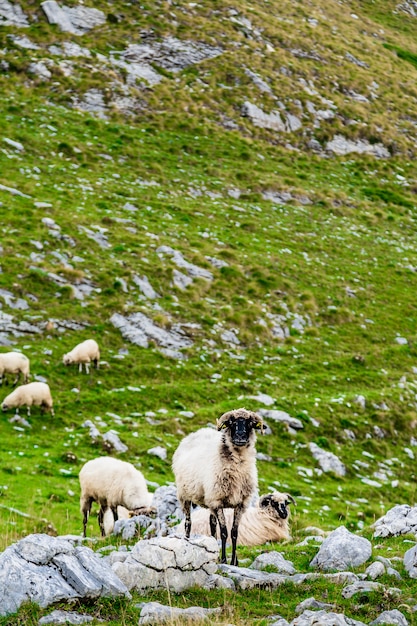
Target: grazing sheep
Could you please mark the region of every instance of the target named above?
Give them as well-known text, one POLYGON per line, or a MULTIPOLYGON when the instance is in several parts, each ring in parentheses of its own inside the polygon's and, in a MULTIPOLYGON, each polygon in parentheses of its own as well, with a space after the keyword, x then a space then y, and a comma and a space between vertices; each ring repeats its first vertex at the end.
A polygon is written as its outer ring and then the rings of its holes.
POLYGON ((243 512, 247 507, 257 486, 256 452, 255 447, 256 435, 254 430, 263 430, 262 418, 254 413, 242 408, 224 413, 217 422, 217 429, 203 428, 189 435, 180 443, 173 456, 172 466, 176 482, 178 498, 185 515, 185 536, 189 539, 191 530, 191 502, 209 509, 211 535, 215 537, 217 522, 219 522, 221 541, 221 562, 226 563, 226 551, 227 529, 223 508, 235 509, 231 531, 232 550, 231 565, 237 565, 236 548, 239 523, 243 512))
POLYGON ((83 534, 85 538, 87 522, 93 501, 100 505, 98 520, 103 537, 109 529, 108 523, 104 524, 104 517, 107 509, 111 510, 115 522, 118 518, 118 506, 122 506, 131 511, 136 515, 153 511, 151 504, 153 495, 148 492, 147 485, 143 474, 130 463, 111 457, 98 457, 87 462, 81 469, 79 476, 81 490, 80 503, 80 508, 83 515, 83 534))
MULTIPOLYGON (((236 545, 252 546, 261 545, 269 541, 279 541, 291 539, 288 522, 290 513, 288 505, 295 502, 291 495, 286 493, 275 492, 261 496, 256 506, 251 506, 243 512, 239 525, 239 532, 236 545)), ((192 513, 191 518, 193 534, 211 535, 209 519, 210 514, 207 509, 201 508, 192 513)), ((233 509, 225 509, 226 524, 229 533, 232 525, 233 509)), ((183 532, 185 522, 181 522, 174 531, 183 532)))
POLYGON ((53 403, 49 385, 43 382, 33 382, 25 385, 20 385, 3 400, 1 407, 3 411, 5 411, 11 408, 15 408, 17 413, 20 406, 27 406, 27 414, 30 415, 30 406, 40 406, 42 411, 45 410, 49 410, 54 416, 53 403))
POLYGON ((72 350, 63 356, 63 363, 66 365, 79 364, 79 372, 82 372, 82 365, 84 364, 86 373, 89 374, 89 366, 92 361, 97 369, 99 368, 100 353, 98 345, 96 341, 92 339, 89 339, 79 344, 72 350))
POLYGON ((0 369, 1 385, 3 385, 3 380, 7 385, 6 374, 15 374, 16 378, 14 381, 13 386, 15 386, 19 380, 21 373, 23 377, 23 383, 27 384, 30 372, 30 361, 24 354, 17 352, 0 353, 0 369))

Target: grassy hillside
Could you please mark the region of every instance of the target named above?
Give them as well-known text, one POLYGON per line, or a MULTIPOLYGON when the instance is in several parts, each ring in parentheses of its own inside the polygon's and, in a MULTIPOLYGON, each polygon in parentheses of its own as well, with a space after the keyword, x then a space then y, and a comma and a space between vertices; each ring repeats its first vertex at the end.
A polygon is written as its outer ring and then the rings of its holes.
MULTIPOLYGON (((169 463, 181 436, 213 421, 223 412, 241 406, 255 410, 266 407, 252 396, 267 394, 276 400, 273 407, 301 420, 304 428, 295 432, 266 419, 273 433, 258 439, 258 450, 271 460, 259 461, 260 491, 287 490, 298 499, 293 532, 313 524, 329 530, 341 524, 359 532, 396 503, 415 504, 416 386, 416 192, 417 50, 415 39, 416 18, 396 8, 396 2, 326 2, 192 3, 94 3, 107 21, 81 36, 68 34, 49 24, 39 4, 26 0, 19 3, 29 20, 26 28, 6 24, 1 31, 0 120, 0 212, 2 227, 0 266, 0 331, 2 350, 20 349, 31 359, 32 376, 47 379, 54 397, 55 418, 33 409, 28 426, 9 421, 14 411, 2 415, 0 458, 0 545, 2 549, 24 534, 54 527, 59 534, 81 532, 78 473, 85 460, 109 452, 138 465, 150 481, 161 485, 174 480, 169 463), (161 42, 167 37, 202 43, 220 53, 179 71, 151 62, 160 82, 133 81, 127 69, 111 62, 132 44, 161 42), (188 341, 180 359, 169 357, 152 341, 147 349, 130 343, 111 322, 112 315, 143 313, 162 329, 179 330, 188 341), (105 364, 88 375, 62 365, 62 355, 89 336, 98 340, 105 364), (268 115, 279 110, 282 121, 297 118, 301 126, 289 132, 257 126, 243 111, 248 101, 268 115), (322 473, 308 449, 310 441, 337 455, 347 467, 345 478, 322 473), (338 157, 327 146, 336 136, 388 150, 386 159, 354 152, 338 157), (213 274, 211 279, 196 277, 187 288, 176 287, 174 270, 187 274, 161 246, 180 252, 186 261, 213 274), (102 433, 115 429, 129 451, 117 454, 101 441, 93 442, 84 421, 91 420, 102 433), (159 297, 150 300, 142 293, 136 278, 145 276, 159 297), (89 57, 62 54, 67 41, 89 50, 89 57), (101 94, 101 107, 95 113, 84 109, 90 93, 101 94), (155 445, 167 448, 167 461, 147 453, 155 445), (51 76, 33 74, 33 64, 42 62, 51 76)), ((93 517, 88 532, 98 533, 93 517)))

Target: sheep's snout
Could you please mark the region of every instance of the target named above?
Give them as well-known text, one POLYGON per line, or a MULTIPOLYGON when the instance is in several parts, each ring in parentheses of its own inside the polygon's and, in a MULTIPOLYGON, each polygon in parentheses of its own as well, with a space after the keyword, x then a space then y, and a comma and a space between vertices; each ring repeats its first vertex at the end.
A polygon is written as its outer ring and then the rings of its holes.
POLYGON ((288 516, 289 511, 288 510, 285 503, 276 503, 275 507, 279 515, 282 519, 286 519, 288 516))
POLYGON ((8 409, 8 405, 3 402, 1 406, 2 410, 5 411, 8 409))

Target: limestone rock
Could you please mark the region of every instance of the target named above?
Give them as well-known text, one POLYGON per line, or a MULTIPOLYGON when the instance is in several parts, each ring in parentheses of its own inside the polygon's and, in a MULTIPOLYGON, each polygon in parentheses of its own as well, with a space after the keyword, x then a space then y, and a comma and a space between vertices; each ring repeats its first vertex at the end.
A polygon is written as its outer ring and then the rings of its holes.
POLYGON ((140 591, 146 589, 164 589, 168 588, 172 591, 179 592, 196 585, 204 586, 210 576, 216 572, 219 549, 216 539, 209 537, 200 537, 188 539, 181 539, 174 536, 139 541, 134 547, 124 562, 116 562, 112 566, 114 572, 128 588, 140 591))
POLYGON ((372 526, 375 529, 373 537, 381 537, 396 536, 409 533, 417 533, 417 506, 413 507, 406 504, 397 505, 392 508, 383 516, 374 522, 372 526))
POLYGON ((382 624, 386 625, 403 626, 408 626, 408 622, 404 615, 400 611, 396 609, 391 610, 383 611, 376 619, 370 622, 370 626, 376 626, 382 624))
POLYGON ((311 562, 310 566, 323 570, 335 569, 340 571, 361 565, 369 559, 372 553, 372 544, 365 538, 360 537, 349 532, 344 526, 340 526, 327 537, 322 544, 318 552, 311 562))
POLYGON ((269 566, 273 566, 276 570, 278 574, 286 575, 290 575, 294 574, 296 570, 295 570, 294 566, 290 561, 285 559, 281 553, 276 551, 272 551, 261 554, 257 557, 250 566, 250 569, 264 570, 269 566))
POLYGON ((22 603, 30 600, 44 607, 61 600, 70 600, 86 596, 92 598, 103 596, 129 595, 125 586, 114 574, 111 568, 90 549, 82 546, 76 548, 71 541, 62 537, 54 537, 44 534, 37 534, 28 536, 9 547, 0 556, 0 616, 16 612, 22 603))
POLYGON ((332 612, 327 612, 324 610, 316 611, 306 610, 301 615, 290 622, 290 626, 314 626, 318 625, 323 626, 366 626, 364 623, 351 618, 346 617, 345 615, 332 612))
POLYGON ((207 609, 200 607, 189 607, 186 609, 182 609, 163 605, 157 602, 151 602, 144 604, 141 610, 139 621, 139 625, 166 623, 171 623, 177 619, 185 622, 188 621, 210 621, 210 616, 211 616, 221 613, 222 608, 207 609))
POLYGON ((334 472, 338 476, 344 476, 346 473, 346 469, 343 463, 339 460, 337 456, 330 452, 323 450, 316 444, 310 441, 309 448, 313 456, 318 462, 321 468, 325 472, 334 472))

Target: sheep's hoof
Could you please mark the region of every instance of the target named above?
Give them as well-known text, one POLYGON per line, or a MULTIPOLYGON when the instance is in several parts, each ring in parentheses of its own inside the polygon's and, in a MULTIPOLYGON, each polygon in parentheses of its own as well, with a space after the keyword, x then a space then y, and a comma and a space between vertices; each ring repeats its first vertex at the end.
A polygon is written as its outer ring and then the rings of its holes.
POLYGON ((234 560, 232 559, 230 564, 233 566, 237 566, 236 567, 238 566, 238 561, 236 557, 234 560))
POLYGON ((223 564, 227 564, 227 560, 224 556, 224 558, 222 558, 220 562, 223 564))

